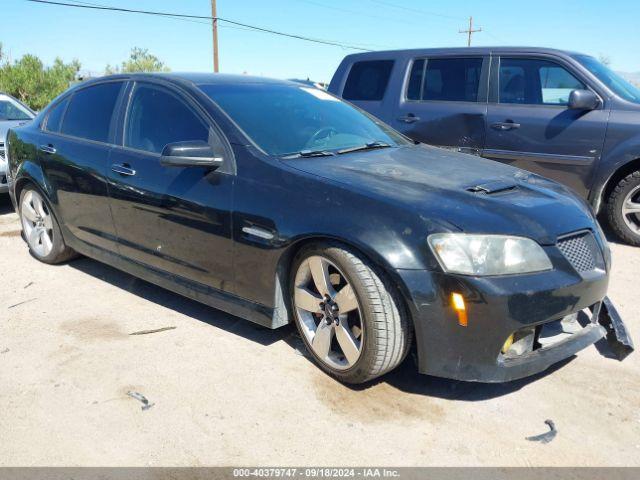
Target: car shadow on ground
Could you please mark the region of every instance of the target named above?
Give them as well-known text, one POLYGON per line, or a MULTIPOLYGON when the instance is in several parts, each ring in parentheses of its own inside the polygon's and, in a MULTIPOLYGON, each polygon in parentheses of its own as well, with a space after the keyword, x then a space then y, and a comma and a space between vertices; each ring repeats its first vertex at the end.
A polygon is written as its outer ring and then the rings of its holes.
POLYGON ((538 381, 560 369, 575 359, 577 356, 572 356, 552 366, 545 371, 523 379, 502 383, 486 383, 459 381, 419 374, 414 360, 409 356, 400 367, 386 375, 381 380, 404 392, 445 399, 471 402, 485 400, 503 396, 518 391, 532 383, 538 381))
MULTIPOLYGON (((309 362, 313 362, 293 324, 274 330, 266 328, 187 298, 139 279, 110 266, 88 258, 83 257, 69 262, 69 266, 147 300, 195 319, 262 345, 267 346, 279 341, 284 341, 291 347, 292 353, 304 356, 309 362)), ((415 348, 399 367, 381 378, 362 385, 346 386, 355 392, 371 388, 380 383, 386 383, 401 391, 419 395, 464 401, 477 401, 503 396, 518 390, 533 382, 537 381, 561 368, 576 357, 571 357, 541 373, 521 380, 499 384, 474 383, 457 381, 419 374, 415 361, 415 348)))
POLYGON ((90 258, 82 257, 68 263, 69 266, 147 300, 195 319, 265 346, 269 345, 280 340, 285 340, 292 334, 293 330, 290 326, 275 330, 269 329, 229 314, 152 284, 90 258))

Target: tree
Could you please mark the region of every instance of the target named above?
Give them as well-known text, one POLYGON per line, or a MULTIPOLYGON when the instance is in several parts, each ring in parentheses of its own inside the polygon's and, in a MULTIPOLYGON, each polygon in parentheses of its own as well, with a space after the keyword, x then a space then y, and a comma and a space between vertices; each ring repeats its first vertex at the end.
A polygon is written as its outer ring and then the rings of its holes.
POLYGON ((56 58, 53 65, 49 67, 45 67, 40 59, 34 55, 27 54, 12 63, 0 58, 0 90, 12 95, 35 110, 40 110, 54 98, 68 88, 75 77, 80 68, 80 64, 76 59, 66 65, 60 58, 56 58))
POLYGON ((105 74, 144 72, 166 72, 170 70, 164 63, 155 56, 149 53, 148 49, 134 47, 131 51, 129 59, 123 62, 120 67, 107 65, 105 69, 105 74))

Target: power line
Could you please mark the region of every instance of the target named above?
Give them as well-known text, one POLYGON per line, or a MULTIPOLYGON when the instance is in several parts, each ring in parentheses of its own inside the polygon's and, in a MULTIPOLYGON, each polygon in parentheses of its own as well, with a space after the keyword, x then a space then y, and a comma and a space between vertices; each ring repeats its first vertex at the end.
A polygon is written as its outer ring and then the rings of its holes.
POLYGON ((346 44, 331 40, 321 39, 294 34, 287 33, 219 17, 210 16, 192 15, 144 10, 140 10, 83 3, 84 4, 62 2, 49 0, 25 0, 34 3, 45 4, 68 7, 88 9, 104 11, 111 11, 125 13, 132 13, 159 16, 169 18, 195 19, 229 23, 229 24, 253 30, 285 37, 321 44, 335 46, 348 49, 363 51, 372 51, 355 45, 346 44))
MULTIPOLYGON (((305 3, 327 9, 353 14, 357 16, 357 18, 363 17, 374 18, 372 19, 382 20, 386 22, 394 22, 404 24, 410 23, 417 24, 415 20, 406 18, 402 19, 396 18, 392 18, 388 16, 377 15, 360 11, 355 10, 332 5, 328 5, 323 3, 312 0, 298 0, 305 3)), ((422 25, 424 24, 421 22, 419 23, 422 25)))
POLYGON ((433 16, 447 19, 456 20, 460 20, 464 18, 464 17, 453 16, 444 14, 417 9, 399 5, 390 2, 379 0, 369 0, 375 3, 406 11, 420 14, 428 16, 433 16))

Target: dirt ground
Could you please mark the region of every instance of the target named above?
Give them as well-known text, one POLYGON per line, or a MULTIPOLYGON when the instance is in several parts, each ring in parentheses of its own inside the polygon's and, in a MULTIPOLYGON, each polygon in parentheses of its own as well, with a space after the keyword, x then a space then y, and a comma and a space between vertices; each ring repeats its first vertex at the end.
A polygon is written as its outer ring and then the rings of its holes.
MULTIPOLYGON (((47 266, 32 259, 20 237, 18 220, 4 194, 0 200, 0 466, 79 466, 348 465, 357 466, 498 465, 503 466, 640 465, 640 352, 622 362, 602 356, 594 346, 535 378, 499 385, 469 384, 419 375, 410 360, 375 384, 362 389, 345 387, 325 375, 300 353, 302 346, 291 326, 273 332, 150 285, 86 257, 61 266, 47 266), (559 435, 549 444, 533 443, 524 438, 547 431, 546 418, 554 421, 559 435), (143 411, 141 402, 127 395, 130 390, 143 394, 153 406, 143 411), (166 327, 176 328, 152 334, 131 336, 131 332, 166 327)), ((640 249, 612 243, 614 265, 609 293, 638 343, 640 339, 639 285, 640 249)))

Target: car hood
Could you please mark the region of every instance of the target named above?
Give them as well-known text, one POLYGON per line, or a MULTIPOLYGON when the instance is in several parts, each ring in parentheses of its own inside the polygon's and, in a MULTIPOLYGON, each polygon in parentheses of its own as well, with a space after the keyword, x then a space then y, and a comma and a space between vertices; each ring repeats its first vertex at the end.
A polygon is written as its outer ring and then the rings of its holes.
POLYGON ((393 202, 414 210, 426 221, 449 225, 451 229, 468 232, 518 235, 532 238, 543 244, 554 244, 558 236, 574 231, 593 227, 594 218, 588 205, 562 185, 531 173, 493 161, 430 146, 415 146, 365 151, 333 156, 287 160, 288 164, 299 170, 345 185, 351 190, 366 194, 376 199, 393 202))

